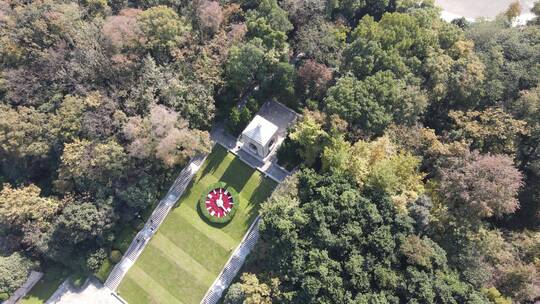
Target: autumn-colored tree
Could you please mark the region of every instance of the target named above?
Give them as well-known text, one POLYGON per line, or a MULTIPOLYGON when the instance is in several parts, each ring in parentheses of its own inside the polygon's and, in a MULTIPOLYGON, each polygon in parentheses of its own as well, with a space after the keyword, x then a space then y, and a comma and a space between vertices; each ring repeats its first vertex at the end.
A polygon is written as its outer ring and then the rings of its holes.
POLYGON ((324 65, 316 62, 312 60, 306 60, 300 67, 297 72, 298 76, 297 81, 297 92, 303 95, 307 98, 320 99, 324 96, 332 78, 332 73, 331 69, 324 65))
POLYGON ((116 141, 112 140, 102 143, 85 140, 76 140, 72 143, 65 144, 61 159, 61 164, 58 172, 60 178, 55 182, 59 191, 68 192, 75 190, 82 192, 89 191, 97 191, 104 186, 111 186, 114 181, 119 177, 125 168, 127 161, 127 156, 123 147, 119 145, 116 141))
POLYGON ((150 110, 150 115, 144 118, 138 117, 131 117, 123 129, 124 134, 131 142, 128 147, 128 151, 131 156, 136 158, 143 159, 154 157, 162 162, 165 166, 170 167, 184 163, 191 157, 198 153, 204 153, 209 152, 211 145, 211 141, 208 132, 188 128, 188 123, 183 119, 178 117, 178 113, 164 106, 158 105, 153 105, 150 110))
POLYGON ((368 77, 363 80, 358 80, 355 76, 348 75, 338 79, 335 85, 330 88, 324 101, 328 112, 338 115, 348 122, 350 126, 369 136, 382 134, 385 128, 393 122, 399 124, 414 125, 422 115, 427 105, 427 99, 424 93, 417 87, 407 85, 403 80, 396 77, 392 72, 384 71, 368 77))
POLYGON ((479 150, 484 153, 505 154, 512 156, 515 155, 519 138, 527 133, 526 122, 524 121, 515 119, 501 108, 489 108, 483 111, 471 111, 467 112, 457 111, 450 111, 449 116, 455 121, 456 127, 452 131, 453 135, 458 139, 463 139, 471 141, 471 148, 479 150))
POLYGON ((401 212, 405 212, 408 205, 415 201, 424 191, 422 179, 424 175, 419 172, 420 159, 407 152, 399 151, 395 145, 386 137, 382 137, 372 142, 359 141, 351 145, 340 136, 333 136, 324 148, 321 158, 324 170, 335 172, 347 172, 353 176, 358 186, 388 194, 396 206, 401 212))
POLYGON ((218 1, 211 1, 205 0, 201 2, 197 8, 197 15, 199 23, 203 31, 213 34, 217 32, 224 18, 223 14, 223 10, 218 1))
POLYGON ((39 227, 46 222, 51 221, 61 208, 61 203, 58 199, 39 196, 42 190, 34 184, 17 188, 13 188, 8 184, 4 184, 0 193, 0 225, 5 228, 20 231, 26 223, 32 223, 35 227, 39 227))
POLYGON ((456 157, 450 158, 448 164, 441 171, 439 192, 448 205, 450 212, 463 219, 474 219, 492 217, 498 217, 515 212, 519 207, 517 196, 518 192, 522 185, 522 173, 514 167, 512 160, 506 155, 483 155, 473 151, 462 157, 456 157))
POLYGON ((108 44, 112 47, 114 51, 119 52, 134 49, 139 41, 142 37, 142 33, 139 28, 139 24, 137 22, 137 16, 142 10, 128 8, 121 10, 118 15, 109 16, 105 20, 101 30, 108 44))
POLYGON ((279 282, 277 279, 273 280, 271 285, 260 282, 255 274, 243 273, 240 279, 240 283, 232 284, 224 300, 224 304, 238 304, 242 303, 247 304, 270 304, 279 299, 280 292, 278 288, 279 282))
POLYGON ((510 4, 504 14, 511 22, 521 14, 521 6, 519 1, 515 1, 510 4))
POLYGON ((5 157, 10 157, 24 158, 30 156, 38 158, 45 158, 51 149, 52 141, 54 135, 48 127, 49 115, 36 110, 30 107, 22 107, 14 108, 4 105, 0 105, 0 153, 5 157))

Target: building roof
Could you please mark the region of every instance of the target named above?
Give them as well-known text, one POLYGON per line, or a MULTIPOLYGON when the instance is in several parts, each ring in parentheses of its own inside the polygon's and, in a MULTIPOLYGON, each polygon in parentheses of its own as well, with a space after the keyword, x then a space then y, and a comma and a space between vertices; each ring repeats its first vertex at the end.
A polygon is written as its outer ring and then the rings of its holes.
POLYGON ((253 119, 248 125, 242 133, 242 136, 248 137, 259 144, 265 146, 272 138, 279 128, 277 126, 261 116, 256 115, 253 119))

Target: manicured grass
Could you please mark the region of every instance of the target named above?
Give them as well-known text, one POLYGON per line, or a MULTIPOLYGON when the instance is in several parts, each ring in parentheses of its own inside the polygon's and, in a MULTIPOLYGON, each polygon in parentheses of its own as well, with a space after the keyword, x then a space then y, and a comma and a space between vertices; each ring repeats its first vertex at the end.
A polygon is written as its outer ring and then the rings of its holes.
POLYGON ((215 279, 257 215, 260 204, 268 197, 276 186, 275 182, 263 176, 220 146, 216 146, 180 200, 178 207, 171 212, 122 282, 118 289, 121 296, 131 304, 146 303, 199 303, 202 298, 215 279), (224 182, 237 190, 240 198, 240 205, 233 220, 224 226, 209 223, 202 218, 197 208, 197 203, 203 191, 210 185, 219 181, 224 182))
POLYGON ((42 278, 30 291, 19 303, 22 304, 39 304, 43 303, 54 293, 64 280, 68 277, 69 273, 70 272, 60 266, 53 265, 44 269, 44 275, 42 278))

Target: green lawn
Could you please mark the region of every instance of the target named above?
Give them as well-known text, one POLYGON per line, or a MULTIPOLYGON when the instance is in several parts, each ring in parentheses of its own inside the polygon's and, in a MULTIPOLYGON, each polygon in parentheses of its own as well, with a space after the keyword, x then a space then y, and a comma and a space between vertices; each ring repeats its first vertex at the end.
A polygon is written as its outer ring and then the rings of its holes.
POLYGON ((199 303, 202 298, 219 273, 232 252, 237 246, 257 214, 260 205, 271 193, 276 186, 275 182, 263 176, 217 144, 216 146, 180 200, 179 206, 170 213, 137 261, 130 270, 118 289, 119 294, 131 304, 144 303, 199 303), (218 181, 226 182, 238 191, 240 199, 240 206, 233 220, 224 227, 213 226, 202 219, 197 210, 197 201, 206 187, 218 181))

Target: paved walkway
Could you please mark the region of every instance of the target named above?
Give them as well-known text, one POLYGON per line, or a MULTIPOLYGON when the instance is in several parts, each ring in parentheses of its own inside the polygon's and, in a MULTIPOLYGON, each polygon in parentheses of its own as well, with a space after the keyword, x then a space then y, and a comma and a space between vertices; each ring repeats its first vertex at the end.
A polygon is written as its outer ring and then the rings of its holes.
POLYGON ((39 282, 39 280, 43 277, 43 273, 35 271, 31 271, 31 272, 25 283, 14 292, 9 299, 5 300, 2 304, 12 304, 17 303, 19 299, 23 298, 32 288, 35 284, 39 282))
POLYGON ((127 304, 127 302, 120 297, 118 295, 95 279, 92 278, 87 280, 85 284, 79 289, 73 287, 68 278, 44 304, 127 304))
POLYGON ((223 126, 216 126, 211 133, 211 137, 213 141, 221 145, 251 167, 256 169, 266 176, 279 183, 283 181, 290 173, 276 163, 275 150, 263 161, 242 149, 242 144, 224 130, 223 126))
POLYGON ((181 196, 189 184, 192 179, 200 168, 206 158, 206 155, 201 155, 192 158, 190 162, 185 167, 181 172, 167 193, 164 199, 162 199, 147 221, 143 229, 136 235, 128 249, 124 254, 121 260, 113 269, 106 281, 104 286, 112 290, 116 290, 120 283, 142 252, 149 241, 153 236, 172 208, 181 196))

